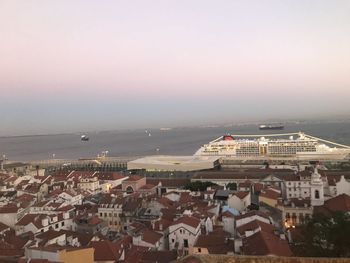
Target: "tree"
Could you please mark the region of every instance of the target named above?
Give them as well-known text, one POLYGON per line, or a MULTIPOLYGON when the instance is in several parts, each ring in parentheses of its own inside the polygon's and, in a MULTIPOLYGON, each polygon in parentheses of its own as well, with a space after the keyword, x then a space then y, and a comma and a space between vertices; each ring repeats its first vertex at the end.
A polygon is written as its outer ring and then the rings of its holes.
POLYGON ((331 215, 331 217, 327 217, 322 215, 315 215, 306 225, 302 227, 301 232, 302 239, 294 243, 292 247, 295 255, 299 256, 314 257, 350 257, 350 215, 342 212, 336 212, 331 215))
POLYGON ((228 183, 226 186, 227 189, 235 191, 236 189, 237 191, 237 184, 235 183, 228 183))
POLYGON ((192 191, 205 191, 208 187, 217 185, 217 184, 207 181, 206 182, 196 181, 195 182, 191 182, 186 184, 184 188, 184 189, 192 191))

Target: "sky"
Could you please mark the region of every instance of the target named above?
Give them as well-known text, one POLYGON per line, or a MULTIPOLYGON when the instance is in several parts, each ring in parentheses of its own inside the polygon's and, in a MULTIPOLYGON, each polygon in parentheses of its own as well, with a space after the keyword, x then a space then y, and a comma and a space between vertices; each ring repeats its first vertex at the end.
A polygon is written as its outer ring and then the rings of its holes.
POLYGON ((228 122, 257 121, 270 119, 313 118, 350 115, 350 1, 296 0, 250 0, 246 1, 224 0, 215 1, 201 0, 115 0, 111 1, 67 0, 0 0, 0 135, 35 134, 150 127, 170 127, 228 122))

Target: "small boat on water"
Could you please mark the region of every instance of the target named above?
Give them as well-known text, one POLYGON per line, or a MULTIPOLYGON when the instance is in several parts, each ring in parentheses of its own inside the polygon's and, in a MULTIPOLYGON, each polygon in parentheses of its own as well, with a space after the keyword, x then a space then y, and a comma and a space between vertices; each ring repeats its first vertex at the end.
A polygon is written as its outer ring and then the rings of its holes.
POLYGON ((282 130, 284 129, 284 125, 280 124, 261 124, 263 125, 259 125, 259 130, 282 130))
POLYGON ((81 137, 81 141, 89 141, 89 137, 86 135, 82 135, 81 137))

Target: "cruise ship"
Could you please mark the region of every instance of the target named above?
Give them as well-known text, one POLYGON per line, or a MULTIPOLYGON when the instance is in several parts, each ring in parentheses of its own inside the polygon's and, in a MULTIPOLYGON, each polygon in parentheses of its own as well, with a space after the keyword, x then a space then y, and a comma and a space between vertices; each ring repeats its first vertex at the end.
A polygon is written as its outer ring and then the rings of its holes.
POLYGON ((281 159, 285 158, 289 159, 306 160, 326 160, 345 159, 350 157, 350 147, 311 136, 301 132, 298 133, 275 134, 259 135, 231 135, 229 134, 222 136, 215 140, 203 146, 194 154, 198 156, 214 156, 241 159, 267 159, 272 158, 281 159))

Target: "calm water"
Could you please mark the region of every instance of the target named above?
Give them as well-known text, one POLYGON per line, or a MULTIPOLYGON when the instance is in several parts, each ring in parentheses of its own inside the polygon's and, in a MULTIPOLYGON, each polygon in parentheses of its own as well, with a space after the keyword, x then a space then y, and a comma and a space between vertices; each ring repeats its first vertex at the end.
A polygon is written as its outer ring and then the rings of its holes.
MULTIPOLYGON (((152 136, 150 136, 143 130, 103 132, 95 133, 89 133, 90 141, 86 142, 81 142, 79 134, 54 135, 34 136, 12 137, 0 137, 0 155, 5 154, 9 160, 29 161, 32 160, 51 159, 55 153, 55 158, 70 159, 74 159, 95 156, 102 151, 109 150, 109 156, 139 156, 157 154, 156 149, 159 148, 159 154, 184 155, 191 155, 202 145, 226 133, 239 134, 248 134, 279 133, 282 131, 259 131, 256 125, 246 125, 242 126, 201 128, 178 128, 167 131, 162 131, 153 129, 149 130, 152 136)), ((311 135, 343 144, 350 145, 350 122, 341 123, 338 123, 286 124, 284 132, 294 132, 303 131, 311 135)))

